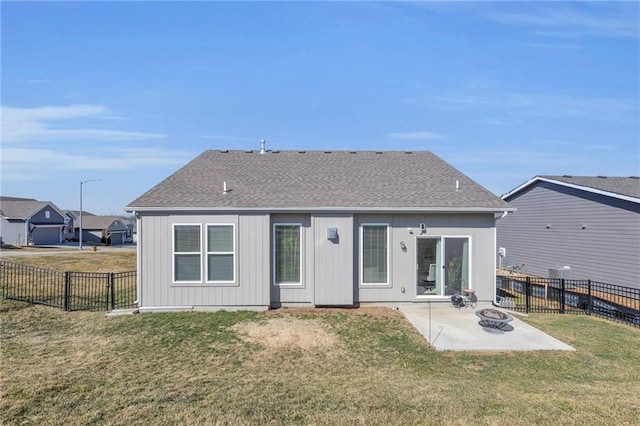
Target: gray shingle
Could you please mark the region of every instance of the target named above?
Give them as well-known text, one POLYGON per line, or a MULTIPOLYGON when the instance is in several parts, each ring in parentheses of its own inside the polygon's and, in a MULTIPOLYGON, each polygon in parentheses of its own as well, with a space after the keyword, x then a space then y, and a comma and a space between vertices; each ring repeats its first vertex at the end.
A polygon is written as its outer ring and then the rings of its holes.
POLYGON ((263 154, 241 151, 210 151, 205 152, 131 203, 128 209, 153 208, 260 208, 270 209, 287 208, 300 208, 306 210, 317 208, 390 208, 471 208, 504 210, 508 204, 430 152, 415 152, 409 153, 394 151, 375 152, 367 151, 350 152, 344 151, 325 152, 321 151, 273 151, 263 154), (223 182, 227 182, 229 192, 223 195, 223 182), (459 181, 460 189, 456 192, 456 181, 459 181))
POLYGON ((580 186, 632 197, 640 198, 640 179, 637 177, 631 177, 579 176, 557 176, 547 175, 540 177, 580 186))
POLYGON ((18 219, 26 219, 37 213, 48 205, 53 205, 49 202, 45 201, 39 201, 32 199, 21 199, 14 197, 3 197, 0 200, 0 215, 7 218, 18 219))

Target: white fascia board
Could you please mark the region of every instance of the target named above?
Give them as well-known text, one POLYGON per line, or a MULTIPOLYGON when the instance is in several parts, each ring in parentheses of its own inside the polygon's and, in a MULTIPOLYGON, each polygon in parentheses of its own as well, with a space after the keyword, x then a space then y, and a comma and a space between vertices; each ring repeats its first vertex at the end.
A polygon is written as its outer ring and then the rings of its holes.
POLYGON ((632 197, 598 189, 565 182, 536 176, 523 184, 503 195, 500 197, 504 200, 510 197, 532 185, 536 182, 546 182, 566 187, 611 197, 640 204, 640 198, 632 197))
POLYGON ((372 212, 381 213, 393 213, 397 212, 404 213, 495 213, 512 212, 516 211, 516 207, 461 207, 457 208, 453 207, 304 207, 299 207, 134 207, 126 207, 125 210, 129 212, 187 212, 191 211, 196 212, 205 212, 209 211, 222 212, 263 212, 268 213, 291 212, 319 212, 364 213, 372 212))

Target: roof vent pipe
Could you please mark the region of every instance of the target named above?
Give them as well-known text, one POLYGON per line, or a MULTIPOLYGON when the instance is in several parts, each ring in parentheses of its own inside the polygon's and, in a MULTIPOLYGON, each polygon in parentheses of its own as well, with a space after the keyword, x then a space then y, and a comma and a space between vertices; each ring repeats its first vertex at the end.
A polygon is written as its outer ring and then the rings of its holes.
POLYGON ((223 195, 228 193, 227 183, 225 180, 223 183, 223 195))
POLYGON ((260 154, 265 154, 266 152, 266 142, 263 138, 261 141, 261 147, 260 154))
POLYGON ((459 184, 459 180, 456 180, 456 191, 459 191, 460 186, 459 184))

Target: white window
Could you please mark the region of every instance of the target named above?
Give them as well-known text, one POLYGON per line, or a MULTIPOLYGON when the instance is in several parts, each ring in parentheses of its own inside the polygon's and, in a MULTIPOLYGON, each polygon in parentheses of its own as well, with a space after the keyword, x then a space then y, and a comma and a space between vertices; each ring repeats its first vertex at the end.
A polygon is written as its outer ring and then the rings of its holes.
POLYGON ((360 266, 361 285, 389 285, 389 241, 388 224, 362 224, 360 230, 360 266))
POLYGON ((202 282, 201 272, 202 270, 201 233, 201 226, 198 224, 177 224, 173 226, 173 244, 174 282, 202 282))
POLYGON ((209 224, 207 227, 207 282, 235 282, 235 226, 232 224, 209 224))
POLYGON ((50 219, 50 212, 49 210, 45 210, 45 217, 46 219, 50 219))
POLYGON ((273 256, 274 268, 274 285, 302 285, 302 278, 301 258, 302 252, 301 248, 302 241, 301 234, 302 224, 274 224, 274 252, 273 256))

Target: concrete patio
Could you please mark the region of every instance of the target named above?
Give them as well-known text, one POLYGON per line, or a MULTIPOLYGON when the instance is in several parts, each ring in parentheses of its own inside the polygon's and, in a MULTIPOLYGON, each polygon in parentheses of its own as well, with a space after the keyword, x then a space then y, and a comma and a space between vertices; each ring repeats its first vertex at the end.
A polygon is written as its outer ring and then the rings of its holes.
POLYGON ((508 313, 514 318, 503 330, 499 329, 484 327, 479 324, 480 320, 475 314, 477 310, 494 307, 488 303, 481 303, 474 308, 455 308, 449 303, 433 303, 409 306, 399 306, 399 310, 403 313, 408 320, 426 339, 437 351, 518 351, 553 350, 574 351, 575 349, 522 321, 514 313, 508 313))

